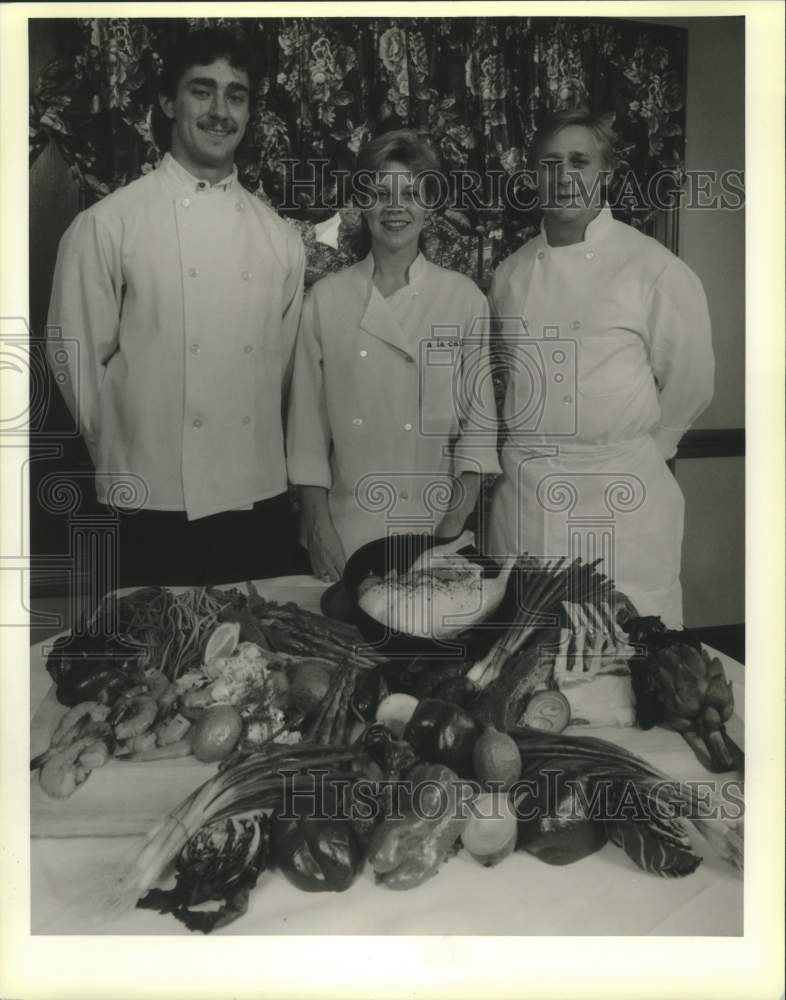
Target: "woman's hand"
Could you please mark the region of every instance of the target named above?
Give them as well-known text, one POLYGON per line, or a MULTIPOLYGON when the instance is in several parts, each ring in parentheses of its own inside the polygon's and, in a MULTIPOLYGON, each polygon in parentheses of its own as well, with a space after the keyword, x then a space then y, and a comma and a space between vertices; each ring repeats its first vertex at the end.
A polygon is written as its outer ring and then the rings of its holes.
POLYGON ((481 477, 477 472, 463 471, 460 477, 454 479, 453 494, 447 512, 435 530, 435 538, 454 538, 461 534, 467 520, 473 511, 476 505, 481 486, 481 477))
POLYGON ((333 582, 341 579, 346 561, 346 554, 342 543, 333 523, 327 501, 327 490, 322 487, 304 486, 299 489, 306 533, 306 539, 313 575, 326 582, 333 582))
POLYGON ((435 537, 442 539, 452 539, 460 535, 463 531, 466 518, 452 514, 448 514, 442 520, 435 530, 435 537))

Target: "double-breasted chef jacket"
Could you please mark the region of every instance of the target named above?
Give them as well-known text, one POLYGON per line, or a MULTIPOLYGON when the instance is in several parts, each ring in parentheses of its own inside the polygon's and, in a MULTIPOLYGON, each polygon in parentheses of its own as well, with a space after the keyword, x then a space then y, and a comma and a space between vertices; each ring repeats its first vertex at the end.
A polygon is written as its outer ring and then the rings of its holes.
POLYGON ((527 551, 536 555, 603 557, 603 569, 634 602, 642 614, 658 614, 673 626, 682 623, 682 599, 679 579, 684 510, 683 494, 665 461, 674 455, 680 438, 712 398, 714 369, 709 313, 703 289, 697 275, 658 242, 615 220, 607 206, 589 225, 582 243, 549 247, 544 230, 505 261, 495 272, 490 296, 510 361, 503 417, 502 474, 495 485, 488 543, 490 553, 527 551))
POLYGON ((168 153, 159 167, 79 214, 60 242, 48 322, 62 333, 49 341, 49 359, 72 413, 77 419, 95 465, 98 500, 123 506, 185 512, 190 520, 238 508, 282 493, 287 487, 282 408, 301 308, 305 257, 299 234, 237 181, 236 170, 224 183, 212 186, 192 176, 168 153), (122 492, 131 472, 133 488, 122 492))
POLYGON ((453 477, 465 471, 498 474, 496 411, 488 362, 488 302, 471 279, 435 265, 419 255, 410 267, 408 284, 386 299, 373 283, 374 259, 371 255, 339 273, 320 279, 306 295, 298 338, 288 416, 287 446, 289 478, 293 483, 327 488, 330 513, 347 555, 369 541, 396 532, 431 532, 443 517, 453 477))

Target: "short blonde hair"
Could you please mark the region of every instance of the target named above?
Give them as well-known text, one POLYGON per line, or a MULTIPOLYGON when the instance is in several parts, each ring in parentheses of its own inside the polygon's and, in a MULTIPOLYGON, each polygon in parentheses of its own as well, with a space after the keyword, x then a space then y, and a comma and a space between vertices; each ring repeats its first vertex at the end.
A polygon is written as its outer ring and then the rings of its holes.
POLYGON ((568 126, 582 126, 593 134, 598 142, 607 170, 613 170, 616 164, 615 146, 618 140, 611 126, 612 115, 597 115, 584 108, 577 108, 553 113, 544 120, 538 129, 530 147, 528 159, 531 168, 535 169, 546 141, 568 126))

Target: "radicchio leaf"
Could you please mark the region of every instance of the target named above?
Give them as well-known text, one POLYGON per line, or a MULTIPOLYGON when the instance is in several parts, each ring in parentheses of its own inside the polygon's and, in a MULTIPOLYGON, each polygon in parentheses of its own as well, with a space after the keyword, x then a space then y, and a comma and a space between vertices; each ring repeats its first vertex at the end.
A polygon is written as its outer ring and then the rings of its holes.
POLYGON ((623 850, 643 870, 666 878, 686 876, 694 872, 703 859, 693 851, 690 840, 678 820, 668 820, 658 816, 651 815, 647 818, 607 821, 606 826, 609 839, 623 850))
POLYGON ((250 892, 268 861, 270 849, 269 822, 264 814, 246 818, 232 818, 211 823, 199 830, 186 844, 177 861, 176 869, 177 881, 172 890, 152 889, 136 903, 139 908, 156 910, 161 914, 170 913, 189 929, 208 933, 232 922, 246 912, 250 892), (217 909, 202 912, 190 909, 207 901, 219 901, 223 904, 217 909))

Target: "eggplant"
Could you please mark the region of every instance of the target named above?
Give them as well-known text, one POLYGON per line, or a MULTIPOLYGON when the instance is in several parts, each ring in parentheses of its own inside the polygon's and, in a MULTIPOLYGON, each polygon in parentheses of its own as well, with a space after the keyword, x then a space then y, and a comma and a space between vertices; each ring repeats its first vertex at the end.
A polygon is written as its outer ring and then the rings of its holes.
POLYGON ((539 773, 522 783, 514 797, 515 811, 518 818, 517 848, 528 852, 547 864, 556 865, 571 864, 600 850, 608 840, 605 824, 588 816, 585 803, 591 801, 591 786, 585 778, 571 776, 555 770, 545 774, 539 773))
POLYGON ((434 698, 421 700, 404 731, 404 738, 424 762, 444 765, 463 778, 473 778, 473 750, 480 733, 479 725, 464 709, 453 703, 434 698))
POLYGON ((362 868, 364 861, 364 851, 352 823, 339 806, 340 786, 326 777, 320 791, 315 791, 314 797, 298 796, 290 802, 287 811, 273 814, 271 828, 272 860, 290 882, 301 890, 311 892, 329 891, 342 892, 349 888, 362 868))
POLYGON ((388 695, 389 691, 384 676, 379 668, 360 671, 356 680, 351 702, 351 707, 355 715, 364 722, 373 722, 378 704, 388 695))

